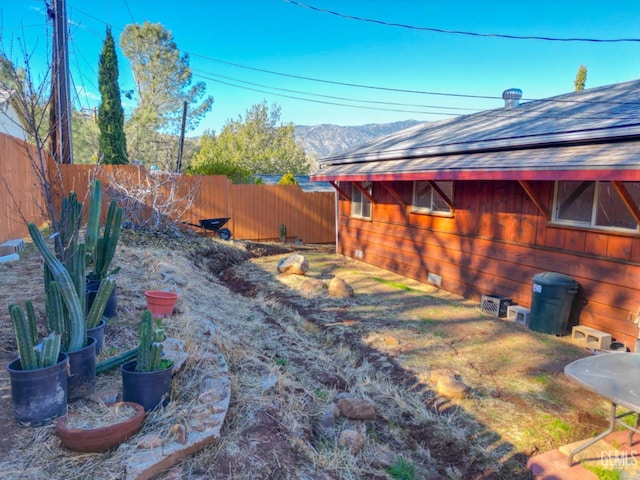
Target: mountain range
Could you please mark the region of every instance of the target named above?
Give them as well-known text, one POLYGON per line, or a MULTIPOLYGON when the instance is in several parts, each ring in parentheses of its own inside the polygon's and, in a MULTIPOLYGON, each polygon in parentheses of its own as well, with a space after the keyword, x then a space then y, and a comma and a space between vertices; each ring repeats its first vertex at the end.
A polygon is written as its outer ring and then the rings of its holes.
POLYGON ((323 124, 311 126, 295 126, 295 139, 304 147, 305 151, 310 158, 316 159, 338 154, 377 138, 411 127, 421 122, 414 120, 401 121, 383 124, 367 124, 359 126, 343 126, 328 124, 323 124))

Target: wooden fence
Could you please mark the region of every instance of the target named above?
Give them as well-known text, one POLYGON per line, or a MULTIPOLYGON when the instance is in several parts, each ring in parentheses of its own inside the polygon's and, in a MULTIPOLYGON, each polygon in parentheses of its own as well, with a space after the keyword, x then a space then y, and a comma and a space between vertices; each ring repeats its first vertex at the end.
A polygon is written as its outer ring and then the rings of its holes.
MULTIPOLYGON (((305 243, 335 243, 335 192, 304 192, 297 186, 259 185, 234 185, 226 176, 178 176, 148 172, 142 166, 115 166, 61 165, 50 162, 48 166, 52 176, 60 180, 61 190, 56 197, 56 202, 73 189, 82 201, 94 176, 100 179, 106 192, 125 207, 125 212, 140 222, 160 221, 164 215, 188 224, 198 224, 199 219, 226 217, 231 218, 226 226, 232 231, 235 239, 262 241, 278 241, 281 225, 286 225, 287 241, 299 239, 305 243)), ((24 219, 38 223, 46 221, 39 211, 21 209, 23 216, 11 215, 13 201, 7 191, 27 194, 17 199, 19 206, 33 205, 35 199, 40 204, 39 191, 23 147, 12 148, 11 138, 0 134, 0 166, 6 186, 0 185, 0 199, 3 203, 0 212, 0 241, 27 235, 24 219)))
POLYGON ((37 151, 33 146, 15 137, 0 133, 0 171, 2 179, 0 186, 0 243, 12 239, 28 237, 27 222, 42 224, 47 218, 40 193, 39 182, 31 161, 37 162, 37 151))

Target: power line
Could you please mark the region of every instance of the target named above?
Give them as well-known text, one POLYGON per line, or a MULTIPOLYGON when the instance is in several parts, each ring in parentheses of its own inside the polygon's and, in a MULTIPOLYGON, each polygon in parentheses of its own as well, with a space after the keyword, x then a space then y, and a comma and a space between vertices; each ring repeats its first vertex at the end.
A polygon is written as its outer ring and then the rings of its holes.
MULTIPOLYGON (((207 78, 203 75, 220 78, 245 84, 274 90, 311 96, 336 100, 384 105, 413 107, 416 108, 431 108, 452 110, 465 111, 479 111, 475 108, 455 107, 449 106, 427 105, 414 104, 382 101, 358 99, 330 95, 326 95, 296 90, 281 88, 247 81, 218 74, 216 74, 193 68, 190 69, 194 72, 201 72, 203 78, 207 78)), ((216 80, 208 78, 213 81, 216 80)))
MULTIPOLYGON (((205 60, 247 70, 260 72, 283 77, 333 85, 399 93, 439 96, 445 97, 462 98, 493 100, 502 100, 502 96, 496 96, 465 94, 452 92, 439 92, 398 88, 361 84, 331 80, 281 72, 249 66, 212 57, 192 52, 181 50, 181 52, 186 53, 190 56, 204 59, 205 60)), ((634 102, 598 101, 561 99, 548 99, 522 98, 522 101, 531 101, 582 104, 614 104, 627 105, 634 102)), ((76 8, 75 10, 94 19, 106 24, 105 22, 91 15, 76 8)), ((283 0, 295 4, 299 3, 292 0, 283 0)), ((79 26, 86 28, 80 22, 79 26)))
MULTIPOLYGON (((502 96, 491 96, 464 94, 449 92, 437 92, 396 88, 336 81, 274 71, 240 64, 191 52, 182 51, 193 57, 197 57, 209 61, 252 71, 256 71, 273 75, 327 84, 399 93, 429 95, 447 97, 492 100, 502 100, 502 96)), ((313 96, 342 101, 403 106, 417 108, 443 108, 451 110, 465 110, 460 107, 444 107, 428 105, 420 105, 389 102, 380 102, 317 94, 295 90, 277 88, 214 74, 209 75, 259 87, 286 92, 313 96)), ((314 101, 318 103, 373 110, 438 115, 455 115, 455 113, 433 112, 410 110, 368 107, 327 101, 314 101)), ((613 104, 628 105, 635 102, 597 101, 560 99, 535 99, 523 98, 522 101, 529 101, 580 104, 613 104)), ((225 85, 277 96, 310 102, 315 100, 289 95, 275 94, 271 92, 253 88, 243 87, 239 85, 214 79, 210 77, 201 76, 206 79, 225 85)), ((81 13, 99 20, 91 15, 76 9, 81 13)), ((577 117, 558 116, 554 118, 575 118, 577 117)), ((482 109, 465 109, 477 112, 482 109)), ((83 24, 78 25, 82 28, 86 28, 83 24)))
POLYGON ((451 93, 434 92, 385 87, 336 81, 285 73, 243 65, 190 52, 184 52, 194 57, 198 57, 207 60, 236 67, 290 78, 294 78, 309 81, 337 85, 377 90, 404 93, 454 97, 484 99, 502 99, 502 97, 451 93))
POLYGON ((377 107, 371 107, 360 105, 352 105, 334 102, 311 99, 284 94, 280 94, 254 88, 242 86, 209 77, 199 74, 194 74, 194 76, 202 78, 221 84, 234 87, 265 94, 278 96, 280 97, 320 104, 339 106, 380 111, 386 111, 400 113, 414 113, 440 115, 453 115, 455 114, 440 112, 430 112, 410 110, 393 109, 377 107))
MULTIPOLYGON (((537 119, 567 119, 590 120, 610 120, 612 119, 637 121, 637 117, 622 115, 618 116, 609 114, 601 115, 570 115, 547 113, 540 115, 539 110, 521 110, 519 109, 509 110, 498 108, 492 110, 470 109, 474 113, 468 114, 490 118, 510 118, 517 117, 523 119, 534 117, 537 119)), ((400 113, 413 113, 423 115, 456 116, 458 113, 438 112, 433 112, 421 110, 407 110, 365 106, 318 100, 283 94, 275 93, 265 90, 238 85, 233 83, 220 80, 201 74, 194 74, 194 77, 201 78, 232 87, 265 94, 275 96, 313 103, 352 108, 380 111, 386 111, 400 113)), ((302 94, 313 95, 313 94, 301 92, 302 94)), ((439 108, 450 108, 448 107, 436 107, 439 108)))
MULTIPOLYGON (((78 59, 78 52, 72 32, 70 32, 68 44, 70 44, 75 54, 73 57, 80 76, 81 88, 85 95, 85 101, 89 104, 88 99, 86 93, 86 88, 84 84, 84 76, 79 64, 78 59)), ((77 86, 70 70, 69 76, 74 87, 75 96, 78 103, 79 108, 82 108, 82 102, 80 98, 77 86)))
POLYGON ((123 0, 126 8, 133 23, 135 24, 137 23, 135 19, 127 1, 128 0, 123 0))
POLYGON ((387 26, 438 33, 470 36, 477 37, 488 37, 509 39, 516 40, 532 40, 562 42, 578 42, 607 43, 640 42, 640 38, 623 38, 605 39, 591 38, 569 37, 526 36, 491 33, 484 33, 456 30, 452 30, 395 23, 374 19, 344 14, 335 11, 324 9, 292 0, 284 0, 285 2, 296 6, 306 8, 318 12, 328 14, 347 19, 377 24, 387 26))
MULTIPOLYGON (((502 96, 493 96, 464 94, 448 92, 438 92, 387 87, 378 86, 337 81, 286 73, 244 65, 207 56, 191 52, 183 51, 191 57, 197 57, 214 62, 239 68, 290 78, 292 78, 321 83, 328 84, 390 92, 412 94, 428 95, 448 97, 477 99, 502 100, 502 96)), ((557 103, 586 104, 600 104, 621 105, 638 104, 638 102, 627 102, 588 100, 578 100, 551 98, 536 99, 534 98, 522 98, 522 101, 552 102, 557 103)))

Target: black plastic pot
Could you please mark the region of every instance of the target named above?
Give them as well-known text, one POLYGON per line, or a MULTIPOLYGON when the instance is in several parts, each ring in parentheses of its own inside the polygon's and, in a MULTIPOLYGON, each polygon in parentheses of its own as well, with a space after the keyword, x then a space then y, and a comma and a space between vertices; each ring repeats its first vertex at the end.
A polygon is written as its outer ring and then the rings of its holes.
POLYGON ((169 401, 169 394, 171 386, 173 367, 151 372, 140 372, 134 371, 138 361, 134 360, 121 365, 123 389, 123 401, 135 402, 143 406, 146 412, 153 410, 159 406, 165 407, 169 401))
POLYGON ((96 339, 96 344, 95 348, 96 352, 96 357, 99 356, 103 348, 104 342, 104 334, 106 323, 106 319, 102 318, 99 323, 96 327, 87 329, 87 335, 96 339))
MULTIPOLYGON (((87 313, 93 304, 93 303, 101 282, 99 281, 93 281, 88 278, 86 280, 86 291, 87 313)), ((108 318, 112 318, 116 316, 117 304, 117 284, 113 290, 107 302, 103 316, 108 318)))
POLYGON ((69 361, 68 354, 60 353, 57 364, 48 367, 32 370, 22 370, 19 358, 11 362, 7 367, 10 378, 11 388, 11 394, 15 418, 17 422, 35 426, 43 425, 52 419, 65 414, 67 407, 67 368, 69 361))
POLYGON ((82 349, 72 352, 67 352, 69 359, 68 396, 68 400, 71 402, 82 398, 86 398, 94 392, 96 383, 96 355, 95 351, 96 341, 95 337, 88 337, 88 345, 82 349))

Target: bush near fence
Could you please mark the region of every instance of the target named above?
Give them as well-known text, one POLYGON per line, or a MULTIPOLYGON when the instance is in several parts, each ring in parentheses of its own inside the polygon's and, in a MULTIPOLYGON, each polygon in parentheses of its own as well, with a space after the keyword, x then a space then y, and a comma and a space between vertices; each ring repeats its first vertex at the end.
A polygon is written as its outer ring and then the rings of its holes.
MULTIPOLYGON (((119 202, 126 202, 128 211, 137 216, 137 222, 158 222, 163 215, 171 216, 177 223, 198 224, 199 219, 229 217, 228 227, 233 233, 233 238, 241 240, 274 241, 279 239, 281 225, 286 225, 287 239, 291 241, 298 239, 305 243, 335 243, 335 192, 304 192, 296 185, 234 185, 226 176, 197 176, 171 175, 146 171, 144 167, 131 165, 118 166, 62 165, 49 161, 49 171, 63 181, 55 197, 57 202, 71 191, 75 191, 80 199, 85 199, 93 178, 99 178, 108 194, 104 196, 107 203, 109 195, 117 196, 119 202)), ((38 183, 25 149, 31 147, 10 136, 0 134, 0 169, 5 182, 0 187, 0 243, 11 238, 27 237, 26 220, 40 224, 47 220, 38 206, 42 203, 38 183)))

